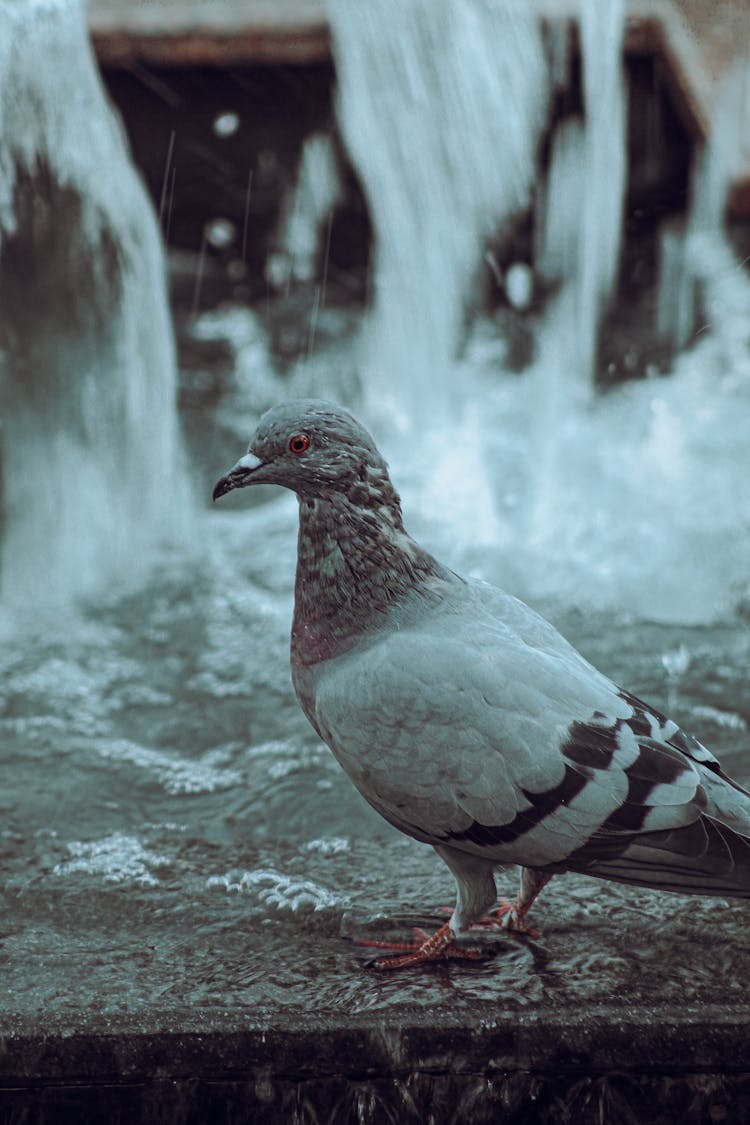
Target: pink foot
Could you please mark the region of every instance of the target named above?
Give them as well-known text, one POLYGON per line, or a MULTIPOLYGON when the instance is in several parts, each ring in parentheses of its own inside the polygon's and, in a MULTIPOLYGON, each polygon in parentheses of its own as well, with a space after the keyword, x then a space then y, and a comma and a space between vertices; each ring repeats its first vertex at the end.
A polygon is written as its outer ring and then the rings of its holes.
POLYGON ((493 917, 496 925, 513 932, 526 934, 532 937, 540 937, 540 932, 536 929, 527 925, 525 919, 531 904, 522 905, 517 897, 512 903, 505 899, 501 899, 498 907, 493 917))
POLYGON ((480 950, 465 949, 455 945, 455 936, 447 922, 431 937, 419 927, 414 930, 416 941, 409 943, 399 943, 376 940, 358 940, 355 944, 371 947, 399 951, 402 955, 380 959, 374 962, 374 967, 381 970, 389 970, 415 966, 432 961, 446 959, 456 959, 477 960, 484 956, 480 950))
MULTIPOLYGON (((495 912, 479 918, 470 926, 469 930, 482 931, 488 931, 500 929, 523 934, 534 937, 540 937, 540 931, 525 924, 525 918, 531 904, 524 907, 518 904, 518 898, 512 903, 504 898, 499 900, 499 904, 495 912)), ((451 907, 439 907, 439 914, 450 915, 454 912, 451 907)))

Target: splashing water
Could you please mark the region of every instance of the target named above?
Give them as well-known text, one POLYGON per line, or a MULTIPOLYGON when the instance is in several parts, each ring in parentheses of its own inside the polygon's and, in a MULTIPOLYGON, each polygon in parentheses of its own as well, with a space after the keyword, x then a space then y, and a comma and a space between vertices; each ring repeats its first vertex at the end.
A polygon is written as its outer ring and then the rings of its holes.
POLYGON ((60 602, 113 580, 140 575, 155 539, 173 530, 185 503, 179 482, 180 452, 176 425, 174 348, 165 292, 163 254, 152 208, 128 155, 121 127, 108 106, 87 37, 83 9, 75 0, 38 0, 22 4, 0 0, 0 128, 4 137, 0 176, 0 383, 3 496, 1 581, 2 599, 27 608, 42 601, 60 602))
POLYGON ((378 1, 362 19, 332 5, 342 129, 370 200, 377 238, 376 304, 369 322, 363 366, 369 412, 386 447, 416 531, 454 560, 530 598, 555 598, 566 604, 623 610, 652 619, 697 622, 723 615, 745 595, 750 568, 750 451, 746 438, 750 421, 748 283, 715 224, 690 241, 694 267, 702 276, 712 324, 693 349, 676 360, 671 378, 630 384, 601 397, 593 394, 592 379, 599 324, 617 274, 625 177, 623 65, 623 6, 582 1, 580 13, 585 121, 564 121, 553 144, 550 175, 537 216, 538 270, 563 279, 563 289, 536 325, 536 359, 521 377, 505 374, 502 347, 482 322, 475 325, 459 362, 455 357, 471 277, 490 218, 508 214, 525 200, 549 80, 534 29, 512 5, 433 4, 378 1), (427 442, 396 438, 405 421, 430 431, 427 442), (504 144, 498 140, 499 116, 513 123, 504 144), (503 46, 492 36, 504 24, 503 46))

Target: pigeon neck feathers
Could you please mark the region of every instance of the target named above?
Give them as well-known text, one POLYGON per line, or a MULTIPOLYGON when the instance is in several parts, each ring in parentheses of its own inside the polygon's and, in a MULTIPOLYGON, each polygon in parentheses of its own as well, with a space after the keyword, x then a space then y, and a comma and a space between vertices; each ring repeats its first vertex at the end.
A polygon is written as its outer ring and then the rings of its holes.
POLYGON ((370 464, 364 472, 344 489, 334 490, 313 500, 301 497, 292 650, 293 663, 310 664, 339 655, 355 645, 366 631, 379 628, 393 611, 435 594, 435 579, 445 579, 450 573, 409 536, 403 526, 399 498, 384 466, 370 464))

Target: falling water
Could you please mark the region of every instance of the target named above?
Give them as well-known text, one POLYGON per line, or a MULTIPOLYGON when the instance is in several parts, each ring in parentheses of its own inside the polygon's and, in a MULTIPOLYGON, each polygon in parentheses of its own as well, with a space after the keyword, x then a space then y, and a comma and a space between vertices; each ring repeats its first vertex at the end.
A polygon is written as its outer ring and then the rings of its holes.
POLYGON ((553 139, 549 173, 540 206, 540 229, 537 267, 544 278, 562 283, 562 292, 550 309, 538 343, 543 360, 534 371, 538 402, 529 433, 529 458, 534 467, 526 505, 528 516, 525 530, 531 543, 542 545, 565 501, 560 494, 566 474, 562 461, 570 458, 565 436, 573 415, 593 395, 599 327, 618 272, 625 186, 625 103, 622 61, 624 30, 624 4, 619 0, 604 6, 593 0, 581 0, 579 13, 584 119, 564 119, 553 139))
MULTIPOLYGON (((566 283, 568 311, 557 321, 566 335, 560 350, 568 369, 563 394, 584 399, 592 394, 600 320, 611 295, 619 263, 625 184, 625 103, 622 64, 625 7, 619 0, 604 6, 593 0, 581 0, 579 21, 582 65, 584 119, 568 118, 561 122, 552 141, 550 167, 540 204, 537 267, 546 280, 566 283)), ((551 371, 545 397, 548 404, 557 397, 558 373, 551 371)), ((555 402, 551 409, 556 412, 559 404, 555 402)))
POLYGON ((178 510, 179 453, 175 409, 175 359, 165 291, 163 257, 155 218, 144 189, 130 161, 121 127, 108 105, 87 38, 82 6, 74 0, 36 0, 22 4, 0 0, 0 127, 4 139, 0 167, 0 383, 3 498, 1 584, 3 601, 35 606, 41 600, 61 601, 109 581, 139 574, 156 538, 173 528, 178 510))
POLYGON ((623 5, 582 0, 580 9, 584 118, 563 120, 552 141, 549 178, 536 197, 537 272, 563 282, 559 294, 535 323, 536 358, 521 378, 505 372, 503 347, 492 327, 477 321, 456 361, 470 284, 490 224, 527 200, 549 77, 536 32, 515 6, 468 0, 448 6, 378 1, 354 19, 343 5, 332 5, 342 128, 371 204, 377 240, 374 304, 364 362, 372 417, 383 411, 393 425, 404 417, 430 433, 417 450, 392 440, 389 453, 417 530, 454 559, 530 598, 552 598, 568 604, 615 608, 663 620, 708 621, 741 600, 747 588, 750 457, 746 437, 750 423, 745 277, 716 229, 691 243, 711 301, 712 323, 691 352, 677 358, 671 378, 627 385, 603 398, 592 390, 599 324, 617 277, 625 179, 625 104, 622 67, 623 5))
POLYGON ((593 380, 599 324, 617 275, 619 261, 626 171, 625 150, 625 100, 622 64, 624 33, 624 0, 612 0, 604 6, 599 0, 581 0, 579 21, 583 70, 585 133, 581 202, 581 234, 578 273, 577 314, 581 371, 589 383, 593 380))
POLYGON ((277 248, 267 263, 266 276, 276 288, 287 287, 291 280, 307 282, 314 278, 321 241, 325 243, 331 230, 327 223, 342 193, 341 174, 330 134, 316 132, 306 139, 303 147, 295 184, 285 204, 277 235, 277 248))
POLYGON ((520 3, 454 2, 450 0, 376 0, 363 6, 335 0, 330 6, 339 88, 339 121, 352 159, 362 179, 375 228, 374 305, 366 333, 362 362, 371 412, 385 405, 403 420, 418 419, 428 402, 431 417, 449 414, 453 364, 465 330, 465 317, 472 285, 477 279, 484 241, 529 203, 538 139, 544 121, 547 99, 547 71, 537 18, 520 3))

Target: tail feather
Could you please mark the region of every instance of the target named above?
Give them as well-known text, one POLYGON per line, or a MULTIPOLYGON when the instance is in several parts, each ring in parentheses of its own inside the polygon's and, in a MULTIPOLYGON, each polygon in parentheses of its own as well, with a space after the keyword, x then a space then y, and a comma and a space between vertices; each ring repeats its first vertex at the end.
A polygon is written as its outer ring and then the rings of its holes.
POLYGON ((718 774, 705 769, 701 772, 701 785, 708 799, 706 813, 742 836, 750 837, 750 794, 735 782, 722 773, 718 774))
POLYGON ((652 888, 692 894, 750 898, 750 838, 705 814, 692 823, 681 828, 638 835, 616 856, 595 861, 578 869, 591 875, 652 888))

